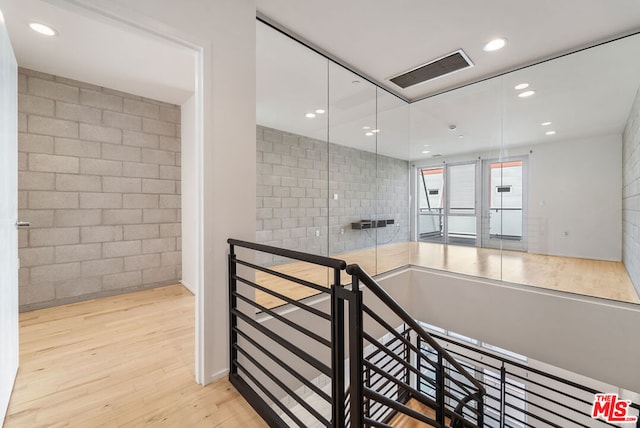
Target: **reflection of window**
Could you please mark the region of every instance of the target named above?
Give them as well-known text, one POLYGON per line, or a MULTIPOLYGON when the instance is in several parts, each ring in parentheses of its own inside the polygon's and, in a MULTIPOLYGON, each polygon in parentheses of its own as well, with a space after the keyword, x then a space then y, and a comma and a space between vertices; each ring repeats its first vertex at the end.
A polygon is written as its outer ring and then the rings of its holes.
POLYGON ((442 192, 443 188, 444 172, 444 168, 432 168, 428 169, 421 169, 420 178, 421 176, 422 183, 420 183, 422 190, 420 193, 420 207, 421 211, 428 210, 441 209, 443 206, 442 192))
POLYGON ((523 161, 518 161, 494 163, 490 164, 491 174, 491 192, 490 209, 514 208, 521 209, 523 200, 522 194, 523 188, 523 178, 522 174, 523 168, 523 161))
POLYGON ((457 213, 473 215, 475 212, 475 202, 476 194, 475 190, 476 168, 476 163, 471 164, 457 165, 450 166, 448 170, 449 171, 450 213, 457 213))
MULTIPOLYGON (((484 426, 494 428, 500 427, 501 392, 501 375, 492 368, 487 368, 479 362, 468 361, 461 358, 456 358, 457 362, 461 364, 465 369, 485 385, 487 393, 485 397, 485 413, 484 426)), ((527 415, 523 412, 527 411, 526 401, 527 397, 526 385, 514 379, 507 375, 505 381, 505 426, 517 428, 527 426, 527 415)), ((499 358, 503 357, 527 362, 527 357, 508 350, 485 343, 472 338, 422 322, 422 326, 431 331, 489 350, 499 358)), ((452 396, 447 399, 447 405, 453 408, 462 395, 458 387, 450 379, 446 384, 452 396)), ((421 386, 423 392, 435 399, 435 389, 424 381, 421 386)), ((455 380, 466 386, 471 387, 470 381, 453 371, 448 373, 453 376, 455 380)), ((435 382, 435 372, 431 369, 423 369, 423 373, 431 380, 435 382)), ((466 351, 469 358, 477 359, 473 351, 458 350, 464 355, 466 351)), ((423 345, 426 352, 430 349, 427 345, 423 345)), ((430 360, 435 361, 435 356, 430 355, 430 360)), ((497 361, 493 367, 499 367, 497 361)))
MULTIPOLYGON (((514 427, 524 427, 526 423, 526 416, 524 412, 526 409, 526 393, 524 384, 507 377, 505 388, 505 426, 514 427)), ((501 409, 500 400, 500 395, 501 387, 500 374, 485 368, 482 372, 483 376, 483 382, 487 387, 487 394, 485 400, 485 426, 498 428, 500 425, 500 413, 497 409, 501 409)))

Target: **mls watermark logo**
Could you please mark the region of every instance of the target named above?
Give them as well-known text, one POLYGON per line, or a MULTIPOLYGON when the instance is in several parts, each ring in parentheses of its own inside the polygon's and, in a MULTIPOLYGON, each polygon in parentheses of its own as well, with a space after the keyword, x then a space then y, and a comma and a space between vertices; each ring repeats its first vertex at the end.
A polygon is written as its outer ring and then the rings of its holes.
POLYGON ((610 423, 634 423, 638 420, 638 416, 632 416, 628 414, 631 401, 618 399, 618 394, 612 393, 607 393, 605 394, 595 394, 595 398, 593 404, 591 417, 595 419, 601 418, 610 423))

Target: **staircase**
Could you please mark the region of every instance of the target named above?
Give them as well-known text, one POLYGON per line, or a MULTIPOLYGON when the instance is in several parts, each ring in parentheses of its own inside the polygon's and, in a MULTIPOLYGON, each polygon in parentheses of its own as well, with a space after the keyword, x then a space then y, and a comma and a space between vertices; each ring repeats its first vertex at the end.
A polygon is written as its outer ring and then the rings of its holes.
MULTIPOLYGON (((347 265, 345 261, 229 238, 228 269, 229 273, 230 381, 271 427, 426 427, 475 428, 600 426, 611 425, 590 417, 591 398, 597 391, 539 372, 523 372, 524 368, 503 360, 501 365, 483 367, 487 355, 468 358, 461 354, 448 352, 444 347, 450 345, 431 335, 414 319, 372 278, 357 265, 347 265), (238 257, 237 250, 243 255, 253 252, 264 253, 328 268, 333 279, 330 287, 254 264, 253 257, 238 257), (313 290, 316 294, 303 300, 295 300, 278 291, 255 282, 256 270, 289 284, 313 290), (522 407, 513 405, 514 386, 526 381, 530 373, 536 376, 536 385, 527 391, 533 399, 524 398, 522 407), (255 291, 266 293, 286 303, 282 307, 268 309, 255 301, 255 291), (352 279, 350 286, 341 286, 341 277, 345 271, 352 279), (552 391, 554 398, 545 402, 545 388, 552 391), (513 373, 520 381, 511 383, 509 376, 510 367, 513 373), (569 386, 578 392, 562 393, 564 386, 569 386), (568 401, 572 394, 587 397, 568 401), (560 386, 547 387, 545 383, 560 382, 560 386), (488 378, 484 373, 498 373, 488 378)), ((640 413, 640 406, 632 402, 632 412, 640 413)))

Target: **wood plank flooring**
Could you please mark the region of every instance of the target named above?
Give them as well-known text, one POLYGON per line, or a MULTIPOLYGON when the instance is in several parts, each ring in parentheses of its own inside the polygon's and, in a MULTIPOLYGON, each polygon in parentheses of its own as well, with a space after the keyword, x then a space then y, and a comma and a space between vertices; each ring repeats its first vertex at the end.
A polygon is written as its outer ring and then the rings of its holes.
MULTIPOLYGON (((421 428, 432 427, 433 425, 428 424, 401 413, 398 413, 390 420, 389 425, 395 428, 421 428)), ((414 399, 410 399, 407 403, 407 406, 435 420, 436 416, 435 410, 414 399)), ((446 418, 445 424, 450 424, 450 419, 446 418)))
POLYGON ((20 317, 20 367, 4 428, 43 427, 129 427, 152 426, 181 427, 263 427, 267 426, 225 378, 205 387, 196 384, 194 378, 194 314, 195 298, 181 284, 24 313, 20 317))
MULTIPOLYGON (((640 303, 638 296, 622 262, 613 262, 534 254, 514 251, 502 251, 491 249, 417 242, 405 242, 334 255, 332 257, 359 264, 371 275, 386 272, 395 268, 410 264, 435 269, 538 287, 633 303, 640 303)), ((301 262, 296 262, 270 267, 274 270, 285 273, 328 287, 332 280, 332 274, 328 269, 301 262)), ((256 272, 256 278, 259 284, 297 300, 308 297, 318 292, 262 272, 256 272)), ((282 301, 264 292, 256 291, 256 301, 266 307, 270 308, 280 305, 282 301)), ((349 283, 349 277, 343 272, 342 283, 349 283)))

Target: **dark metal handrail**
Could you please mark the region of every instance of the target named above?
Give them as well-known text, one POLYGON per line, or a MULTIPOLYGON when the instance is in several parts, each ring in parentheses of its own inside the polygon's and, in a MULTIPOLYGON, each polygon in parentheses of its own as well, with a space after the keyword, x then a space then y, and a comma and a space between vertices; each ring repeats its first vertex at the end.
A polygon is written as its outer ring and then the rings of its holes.
MULTIPOLYGON (((501 385, 501 389, 496 391, 503 396, 499 398, 487 396, 510 408, 520 412, 549 426, 560 426, 532 412, 517 408, 511 404, 505 402, 505 396, 516 397, 505 390, 505 385, 521 390, 513 381, 526 383, 535 386, 539 391, 526 390, 526 393, 545 401, 558 408, 579 414, 588 418, 590 415, 584 411, 553 398, 549 395, 561 396, 583 405, 589 410, 593 402, 576 396, 575 391, 580 391, 592 395, 603 393, 593 388, 532 367, 501 355, 460 341, 432 331, 430 335, 440 341, 452 344, 462 350, 447 349, 450 354, 461 358, 476 369, 489 368, 499 374, 499 377, 489 376, 495 382, 501 385), (522 374, 508 369, 508 368, 522 370, 522 374), (541 380, 534 380, 530 375, 538 376, 541 380), (562 390, 562 386, 570 388, 574 391, 567 389, 562 390), (557 386, 551 386, 552 382, 557 382, 557 386), (478 355, 472 357, 470 353, 478 355), (511 376, 511 381, 506 376, 511 376), (496 363, 488 363, 492 360, 496 363)), ((553 416, 575 424, 579 426, 587 426, 573 421, 566 415, 560 414, 557 410, 553 410, 531 402, 530 400, 517 398, 527 404, 543 411, 553 416)), ((640 404, 631 402, 629 407, 640 411, 640 404)), ((504 409, 498 409, 488 406, 495 411, 504 415, 504 409)), ((604 421, 598 420, 599 425, 612 425, 604 421)), ((640 428, 640 415, 635 426, 640 428)))
POLYGON ((230 245, 241 247, 288 258, 314 264, 327 267, 334 269, 345 270, 347 263, 343 260, 317 255, 291 250, 240 240, 230 238, 226 241, 230 245))
POLYGON ((440 354, 448 363, 462 374, 482 395, 487 394, 484 386, 475 378, 441 347, 421 325, 401 306, 372 278, 357 264, 349 264, 346 269, 347 273, 356 277, 366 285, 368 289, 376 295, 381 300, 405 323, 409 326, 417 333, 421 340, 427 343, 440 354))
MULTIPOLYGON (((271 426, 285 427, 287 418, 302 427, 304 423, 283 400, 288 396, 323 426, 332 427, 386 426, 397 411, 424 422, 434 422, 436 426, 444 426, 446 416, 454 428, 484 426, 486 417, 503 425, 507 407, 520 411, 503 398, 512 395, 505 389, 505 362, 499 367, 487 366, 500 373, 502 402, 500 410, 484 400, 489 396, 485 387, 495 392, 497 387, 472 375, 474 358, 465 356, 456 350, 445 350, 439 342, 445 340, 478 353, 496 358, 495 354, 430 333, 403 308, 371 277, 358 265, 348 265, 342 260, 229 238, 230 251, 228 259, 229 285, 230 381, 271 426), (330 268, 334 271, 331 286, 317 284, 239 259, 235 252, 235 246, 330 268), (240 275, 253 269, 330 295, 330 308, 305 300, 296 301, 240 275), (306 323, 287 316, 301 312, 266 308, 244 293, 248 290, 258 290, 280 299, 306 312, 314 320, 306 323), (397 327, 365 304, 359 282, 363 285, 402 321, 403 326, 397 327), (331 417, 307 403, 297 388, 298 384, 304 386, 331 407, 331 417), (412 398, 436 410, 436 421, 408 407, 407 402, 412 398), (366 332, 363 320, 365 315, 389 334, 390 340, 366 332), (299 337, 313 339, 313 350, 304 347, 287 335, 278 332, 281 327, 299 337), (315 380, 316 373, 331 379, 331 393, 326 392, 315 380), (341 286, 341 270, 352 276, 352 288, 341 286), (263 315, 278 328, 274 329, 256 317, 256 310, 263 315), (346 343, 349 347, 349 366, 348 385, 345 371, 346 343), (317 328, 316 321, 323 323, 322 330, 317 328), (369 343, 365 357, 364 342, 369 343), (270 371, 273 366, 279 369, 275 372, 270 371), (285 375, 286 379, 279 377, 278 372, 285 375)), ((598 391, 507 359, 512 366, 591 393, 598 391)), ((527 415, 545 423, 550 422, 533 412, 525 411, 527 415)), ((552 405, 566 407, 562 402, 550 398, 552 405)), ((639 408, 634 402, 630 407, 639 408)))

